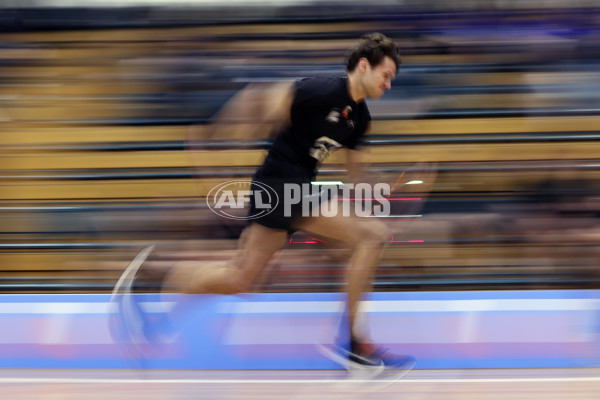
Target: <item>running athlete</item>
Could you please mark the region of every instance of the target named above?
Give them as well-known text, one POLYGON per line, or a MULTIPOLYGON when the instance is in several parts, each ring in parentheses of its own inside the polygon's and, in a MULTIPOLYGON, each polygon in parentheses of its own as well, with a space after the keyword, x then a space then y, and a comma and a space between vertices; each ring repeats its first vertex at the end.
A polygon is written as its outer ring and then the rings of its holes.
MULTIPOLYGON (((280 83, 266 88, 250 87, 236 96, 221 112, 222 119, 237 118, 238 123, 227 126, 228 133, 242 138, 254 134, 248 131, 277 121, 278 132, 266 158, 253 177, 253 185, 265 184, 281 194, 284 183, 304 184, 314 180, 319 164, 332 152, 340 148, 346 148, 349 181, 358 182, 358 143, 369 127, 371 118, 365 99, 377 99, 390 89, 401 63, 398 47, 391 39, 379 33, 371 33, 363 36, 351 51, 347 60, 345 76, 308 78, 292 83, 280 83), (252 124, 245 124, 243 111, 249 109, 255 119, 252 124)), ((347 307, 345 316, 348 326, 350 339, 342 352, 340 360, 344 365, 381 367, 386 364, 392 367, 410 369, 414 364, 413 357, 385 357, 382 351, 373 346, 357 324, 357 309, 363 293, 370 291, 375 270, 382 252, 391 235, 386 223, 369 218, 357 218, 338 215, 332 217, 314 216, 303 216, 301 207, 292 208, 291 215, 283 213, 283 206, 264 216, 252 219, 240 238, 239 252, 233 260, 219 267, 202 265, 174 267, 165 282, 165 290, 186 293, 209 293, 232 294, 246 291, 278 250, 287 242, 290 231, 301 230, 347 243, 352 252, 346 274, 347 307)), ((146 251, 128 268, 132 277, 150 251, 146 251)), ((250 216, 256 215, 257 201, 252 199, 250 209, 250 216)), ((211 133, 218 135, 219 127, 217 123, 211 133)))

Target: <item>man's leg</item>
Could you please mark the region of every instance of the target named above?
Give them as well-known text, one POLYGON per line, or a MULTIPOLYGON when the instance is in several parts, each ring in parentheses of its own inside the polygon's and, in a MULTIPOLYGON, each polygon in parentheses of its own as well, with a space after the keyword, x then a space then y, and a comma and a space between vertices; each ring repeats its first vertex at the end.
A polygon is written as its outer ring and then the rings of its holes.
MULTIPOLYGON (((287 238, 287 231, 272 229, 254 223, 247 227, 240 239, 237 255, 229 262, 223 262, 216 264, 212 262, 203 262, 183 263, 172 268, 163 282, 163 292, 232 294, 246 291, 287 238)), ((117 318, 111 320, 111 331, 116 341, 132 359, 143 360, 146 356, 148 347, 161 343, 165 337, 172 334, 174 320, 178 319, 187 312, 187 304, 178 301, 176 307, 159 320, 151 320, 146 316, 140 303, 133 295, 133 287, 137 273, 152 251, 152 246, 142 250, 127 267, 116 285, 111 298, 111 306, 117 314, 117 318)))
POLYGON ((380 221, 354 218, 337 215, 332 217, 311 217, 300 220, 297 227, 313 233, 348 243, 353 250, 346 273, 346 289, 348 296, 348 309, 350 326, 353 337, 361 338, 362 334, 358 330, 356 320, 359 303, 364 293, 370 291, 372 287, 374 273, 378 265, 382 250, 392 237, 386 224, 380 221))
MULTIPOLYGON (((359 371, 368 372, 370 377, 379 376, 393 381, 403 376, 414 367, 416 362, 413 356, 390 354, 384 349, 370 344, 364 333, 360 331, 357 321, 358 307, 364 293, 371 290, 373 283, 373 276, 378 265, 382 251, 390 239, 391 235, 386 224, 380 221, 369 219, 360 219, 338 216, 332 217, 315 217, 302 220, 297 227, 327 237, 347 242, 353 249, 347 272, 348 314, 350 333, 349 350, 343 344, 346 335, 341 336, 342 346, 336 345, 332 351, 323 346, 323 351, 334 360, 338 362, 351 371, 359 371), (394 375, 382 374, 383 370, 389 371, 394 375)), ((346 326, 342 320, 342 329, 346 326)))
POLYGON ((244 231, 239 240, 239 247, 236 255, 232 260, 225 262, 185 262, 178 265, 171 271, 165 281, 165 291, 173 291, 183 293, 204 293, 233 294, 245 291, 251 286, 257 276, 264 268, 276 252, 280 249, 287 239, 287 231, 265 227, 256 223, 252 223, 244 231))

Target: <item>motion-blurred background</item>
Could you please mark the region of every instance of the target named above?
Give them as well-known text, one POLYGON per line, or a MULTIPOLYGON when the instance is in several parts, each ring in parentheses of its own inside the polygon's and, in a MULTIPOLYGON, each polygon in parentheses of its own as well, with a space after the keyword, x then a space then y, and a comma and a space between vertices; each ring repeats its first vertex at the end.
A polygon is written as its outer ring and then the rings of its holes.
MULTIPOLYGON (((365 32, 379 31, 398 41, 404 62, 389 94, 369 104, 374 120, 366 145, 370 172, 392 177, 421 161, 436 162, 440 170, 428 201, 394 201, 388 220, 394 234, 377 275, 375 291, 504 289, 595 288, 599 282, 599 242, 600 104, 600 14, 595 0, 317 1, 85 1, 3 1, 0 6, 0 289, 4 293, 109 292, 129 260, 147 243, 160 244, 155 261, 167 265, 177 260, 228 258, 245 222, 220 218, 209 210, 203 197, 217 184, 233 179, 249 179, 268 146, 268 140, 241 141, 226 137, 211 141, 197 166, 185 146, 190 125, 205 125, 229 97, 248 84, 344 72, 344 58, 349 47, 365 32)), ((346 252, 334 243, 296 233, 256 289, 265 292, 339 291, 346 252)), ((342 172, 341 159, 333 157, 321 169, 321 179, 338 179, 342 172)), ((145 277, 146 289, 152 290, 158 277, 145 277)))

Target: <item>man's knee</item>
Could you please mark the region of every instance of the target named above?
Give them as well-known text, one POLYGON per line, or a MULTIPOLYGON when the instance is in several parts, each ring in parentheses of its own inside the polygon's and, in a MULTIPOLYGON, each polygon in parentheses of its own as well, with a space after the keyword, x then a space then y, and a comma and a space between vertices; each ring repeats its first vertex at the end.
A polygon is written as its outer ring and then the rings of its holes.
POLYGON ((184 293, 207 294, 235 294, 247 291, 251 283, 245 281, 238 269, 224 262, 214 262, 205 264, 200 267, 197 266, 195 271, 190 275, 179 277, 185 279, 182 283, 184 293))
POLYGON ((372 221, 367 224, 364 228, 364 232, 363 237, 365 241, 370 243, 374 246, 381 247, 386 245, 391 239, 391 231, 385 223, 378 221, 372 221))
POLYGON ((226 294, 236 294, 248 291, 250 284, 240 272, 238 268, 228 265, 216 269, 208 276, 207 283, 209 293, 226 294))

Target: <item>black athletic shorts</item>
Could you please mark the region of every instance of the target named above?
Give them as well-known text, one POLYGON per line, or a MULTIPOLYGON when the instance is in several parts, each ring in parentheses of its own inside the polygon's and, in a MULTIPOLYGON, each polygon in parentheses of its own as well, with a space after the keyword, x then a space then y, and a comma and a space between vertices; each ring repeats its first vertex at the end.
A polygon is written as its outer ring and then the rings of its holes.
MULTIPOLYGON (((253 178, 251 187, 252 193, 250 197, 250 207, 248 215, 249 220, 270 228, 286 230, 290 233, 294 232, 294 222, 302 216, 302 202, 289 201, 291 193, 290 183, 296 187, 309 186, 314 177, 300 166, 279 158, 275 155, 269 154, 263 165, 258 169, 253 178)), ((297 200, 298 192, 294 193, 297 200)))

